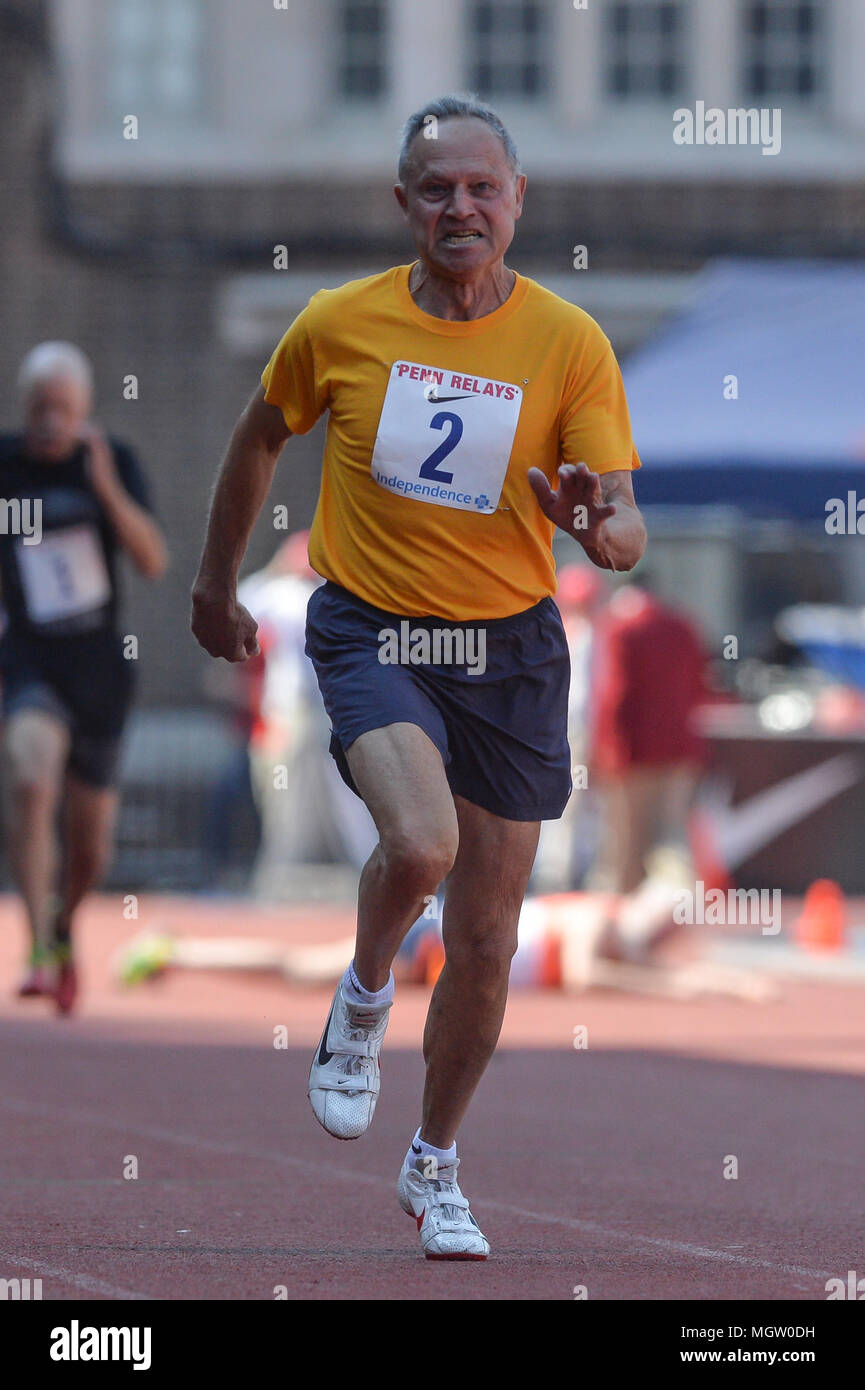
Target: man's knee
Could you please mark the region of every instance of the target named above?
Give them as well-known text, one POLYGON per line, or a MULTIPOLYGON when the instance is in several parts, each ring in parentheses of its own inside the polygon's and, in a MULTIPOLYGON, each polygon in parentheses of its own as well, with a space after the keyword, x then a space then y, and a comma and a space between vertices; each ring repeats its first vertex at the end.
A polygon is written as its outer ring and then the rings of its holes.
POLYGON ((7 724, 3 748, 3 759, 8 790, 19 803, 51 803, 58 798, 69 748, 69 733, 63 724, 50 717, 34 711, 15 716, 7 724))
POLYGON ((518 940, 516 930, 510 929, 482 932, 448 932, 445 925, 444 941, 447 958, 451 965, 468 972, 482 983, 496 981, 509 973, 512 960, 517 950, 518 940))
POLYGON ((404 887, 413 889, 419 894, 432 893, 447 876, 453 865, 458 846, 458 839, 456 833, 443 827, 419 829, 415 834, 404 829, 381 838, 381 850, 387 874, 399 880, 404 887))

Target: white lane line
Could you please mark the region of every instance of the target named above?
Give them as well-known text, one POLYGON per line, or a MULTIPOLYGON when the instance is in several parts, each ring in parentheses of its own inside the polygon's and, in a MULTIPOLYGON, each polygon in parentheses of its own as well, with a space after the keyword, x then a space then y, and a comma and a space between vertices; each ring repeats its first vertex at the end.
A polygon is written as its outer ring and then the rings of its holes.
MULTIPOLYGON (((14 1252, 0 1249, 0 1258, 11 1267, 23 1267, 46 1279, 54 1279, 91 1293, 100 1294, 108 1298, 120 1300, 150 1301, 154 1296, 114 1286, 101 1280, 54 1265, 41 1260, 34 1260, 14 1252)), ((43 1301, 55 1301, 50 1299, 43 1301)))
POLYGON ((533 1212, 505 1203, 484 1199, 484 1206, 497 1209, 522 1218, 538 1221, 545 1224, 557 1224, 578 1230, 586 1234, 621 1240, 638 1245, 658 1248, 671 1252, 798 1276, 824 1280, 838 1274, 834 1272, 778 1263, 753 1256, 746 1256, 660 1237, 651 1237, 631 1232, 614 1230, 593 1222, 551 1214, 533 1212))
POLYGON ((364 1172, 351 1170, 326 1162, 301 1159, 281 1151, 254 1151, 239 1144, 209 1139, 159 1127, 143 1127, 97 1113, 4 1096, 0 1100, 0 1107, 25 1113, 41 1114, 73 1124, 96 1127, 218 1154, 222 1154, 282 1165, 313 1174, 328 1173, 335 1177, 376 1186, 390 1187, 387 1180, 364 1172))
MULTIPOLYGON (((386 1179, 331 1163, 305 1160, 280 1152, 250 1150, 239 1145, 216 1141, 160 1128, 144 1128, 90 1112, 64 1110, 42 1103, 3 1096, 0 1104, 19 1111, 43 1113, 75 1123, 88 1124, 188 1147, 276 1164, 319 1175, 325 1173, 339 1180, 390 1189, 394 1185, 386 1179)), ((837 1275, 837 1271, 816 1270, 659 1237, 653 1237, 607 1227, 594 1222, 554 1214, 533 1212, 510 1204, 481 1197, 483 1206, 546 1225, 559 1226, 606 1239, 622 1241, 638 1247, 655 1248, 678 1254, 823 1281, 837 1275)))

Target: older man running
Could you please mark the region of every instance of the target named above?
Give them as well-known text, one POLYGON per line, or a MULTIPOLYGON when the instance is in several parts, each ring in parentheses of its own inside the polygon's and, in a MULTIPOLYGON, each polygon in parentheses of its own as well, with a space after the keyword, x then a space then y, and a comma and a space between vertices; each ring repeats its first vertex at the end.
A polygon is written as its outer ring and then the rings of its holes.
POLYGON ((621 378, 609 341, 591 317, 503 264, 522 208, 525 183, 512 140, 495 113, 474 100, 447 96, 416 111, 405 127, 395 191, 415 244, 417 261, 316 295, 287 331, 263 372, 261 386, 238 422, 217 483, 193 605, 193 630, 210 653, 240 661, 256 649, 255 621, 235 600, 238 569, 284 442, 329 412, 321 491, 310 540, 310 563, 326 580, 309 601, 306 641, 333 729, 332 751, 347 782, 364 798, 380 839, 361 876, 355 955, 337 990, 309 1076, 309 1096, 318 1121, 336 1138, 357 1139, 372 1121, 380 1084, 379 1054, 393 995, 392 960, 408 928, 446 879, 443 927, 446 961, 432 996, 424 1037, 426 1079, 421 1119, 398 1176, 399 1203, 416 1219, 424 1252, 431 1259, 485 1259, 490 1250, 457 1183, 456 1132, 495 1048, 501 1028, 519 914, 544 819, 560 817, 572 790, 567 736, 568 654, 558 610, 552 540, 556 525, 574 537, 600 568, 629 570, 644 552, 645 534, 629 478, 638 465, 621 378))
POLYGON ((142 574, 155 579, 166 569, 166 552, 160 529, 150 514, 149 484, 129 447, 109 439, 90 419, 93 383, 91 363, 75 344, 46 341, 25 357, 18 377, 25 420, 23 431, 0 436, 0 492, 13 523, 0 536, 0 575, 5 623, 0 649, 4 720, 4 773, 11 868, 27 912, 32 941, 30 965, 18 991, 22 997, 52 996, 61 1014, 71 1011, 78 988, 72 945, 72 917, 85 895, 99 881, 109 856, 118 798, 114 786, 122 733, 133 695, 134 661, 127 660, 118 630, 118 552, 125 551, 142 574), (55 828, 59 807, 63 824, 58 845, 55 828))

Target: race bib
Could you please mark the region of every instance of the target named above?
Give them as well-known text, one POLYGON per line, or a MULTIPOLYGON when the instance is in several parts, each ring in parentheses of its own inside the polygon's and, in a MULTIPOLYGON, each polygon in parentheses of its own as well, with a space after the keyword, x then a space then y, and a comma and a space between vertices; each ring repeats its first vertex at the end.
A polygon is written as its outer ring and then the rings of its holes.
POLYGON ((80 524, 44 534, 38 544, 25 545, 22 539, 18 541, 17 555, 27 613, 32 622, 38 624, 49 623, 95 610, 107 603, 111 594, 110 579, 96 531, 90 524, 80 524))
POLYGON ((400 360, 392 365, 371 462, 372 479, 389 491, 437 505, 490 514, 497 510, 515 436, 523 395, 518 385, 400 360))

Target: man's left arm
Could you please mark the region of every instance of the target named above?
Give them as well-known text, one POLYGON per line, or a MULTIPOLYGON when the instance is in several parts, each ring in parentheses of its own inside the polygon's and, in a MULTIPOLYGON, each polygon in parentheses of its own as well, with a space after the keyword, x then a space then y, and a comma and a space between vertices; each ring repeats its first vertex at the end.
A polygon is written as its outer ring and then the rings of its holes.
POLYGON ((131 496, 118 472, 109 443, 100 429, 91 425, 86 432, 85 441, 88 447, 88 475, 93 490, 101 504, 121 546, 127 551, 139 572, 149 579, 160 579, 167 567, 167 551, 161 530, 147 510, 131 496))
POLYGON ((552 489, 544 473, 538 468, 529 468, 528 477, 538 502, 547 518, 580 543, 591 561, 600 568, 617 571, 627 571, 633 568, 642 556, 646 545, 646 529, 634 497, 630 470, 615 470, 602 474, 592 473, 584 463, 561 465, 558 470, 559 490, 552 489))

